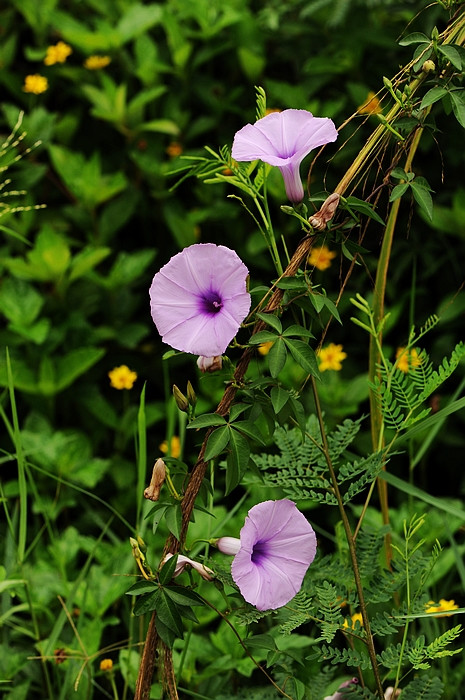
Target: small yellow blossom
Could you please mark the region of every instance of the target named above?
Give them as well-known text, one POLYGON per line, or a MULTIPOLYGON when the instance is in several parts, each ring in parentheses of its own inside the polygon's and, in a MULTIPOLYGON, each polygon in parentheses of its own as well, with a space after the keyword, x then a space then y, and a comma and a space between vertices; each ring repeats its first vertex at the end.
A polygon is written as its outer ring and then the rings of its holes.
POLYGON ((166 153, 172 158, 177 157, 183 153, 183 149, 182 144, 177 141, 173 141, 167 146, 166 151, 166 153))
POLYGON ((92 55, 85 59, 84 67, 90 70, 98 70, 105 67, 109 65, 111 61, 110 57, 106 55, 103 56, 99 55, 92 55))
MULTIPOLYGON (((354 629, 356 625, 356 622, 359 622, 360 626, 363 627, 363 618, 361 613, 356 613, 351 616, 351 622, 350 629, 354 629)), ((347 618, 344 620, 343 627, 345 628, 349 628, 349 625, 347 618)))
POLYGON ((312 249, 308 257, 308 264, 322 271, 325 270, 331 266, 331 261, 337 256, 336 252, 330 250, 325 244, 321 246, 312 248, 312 249))
POLYGON ((110 383, 112 387, 119 390, 126 389, 132 389, 134 384, 137 379, 137 373, 130 370, 126 365, 122 365, 115 368, 107 373, 110 379, 110 383))
POLYGON ((342 361, 348 356, 343 350, 343 345, 331 343, 326 347, 320 349, 317 353, 319 360, 319 368, 321 372, 328 370, 333 370, 340 371, 342 368, 342 361))
POLYGON ((49 46, 47 49, 46 55, 44 59, 44 64, 48 66, 53 65, 57 63, 64 63, 68 57, 72 53, 72 49, 69 45, 62 41, 60 41, 55 45, 49 46))
POLYGON ((436 604, 434 601, 428 601, 426 609, 426 613, 431 613, 438 617, 443 617, 451 615, 453 613, 447 611, 457 610, 459 606, 456 604, 454 600, 450 600, 440 599, 439 603, 436 604), (438 613, 447 613, 443 614, 438 615, 438 613))
POLYGON ((413 348, 408 353, 405 347, 399 347, 396 352, 397 368, 403 372, 407 373, 411 370, 421 365, 421 359, 418 354, 417 350, 413 348))
POLYGON ((112 659, 108 658, 106 658, 101 660, 100 665, 100 670, 103 671, 111 671, 113 667, 113 663, 112 659))
POLYGON ((273 341, 269 341, 267 342, 261 343, 258 347, 258 351, 260 355, 265 356, 268 354, 273 344, 273 341))
MULTIPOLYGON (((179 436, 172 436, 170 443, 170 447, 171 457, 175 458, 179 458, 181 453, 181 442, 179 436)), ((168 452, 168 443, 165 439, 159 446, 160 450, 165 454, 169 453, 168 452)))
POLYGON ((23 91, 28 93, 32 93, 37 95, 45 92, 48 88, 48 82, 47 78, 39 74, 35 74, 31 75, 27 75, 24 82, 23 91))
POLYGON ((370 91, 367 96, 366 100, 357 108, 357 114, 378 114, 382 112, 380 101, 373 91, 370 91))

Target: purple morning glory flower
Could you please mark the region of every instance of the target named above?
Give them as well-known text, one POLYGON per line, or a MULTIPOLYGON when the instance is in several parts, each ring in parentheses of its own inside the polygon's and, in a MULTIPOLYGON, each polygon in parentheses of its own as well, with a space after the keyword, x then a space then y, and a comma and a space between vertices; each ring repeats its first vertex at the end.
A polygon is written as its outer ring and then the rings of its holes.
POLYGON ((220 538, 215 545, 226 554, 236 554, 232 564, 231 574, 245 599, 259 610, 277 609, 288 603, 300 590, 305 573, 315 557, 317 545, 315 533, 305 517, 291 500, 265 501, 250 509, 240 533, 240 540, 230 537, 220 538))
POLYGON ((279 168, 283 176, 288 199, 294 203, 300 203, 304 197, 304 191, 300 177, 300 164, 304 157, 313 149, 336 140, 338 135, 332 119, 315 117, 309 111, 296 109, 288 109, 281 112, 273 112, 259 120, 254 124, 247 124, 235 134, 232 150, 232 157, 237 161, 251 161, 259 159, 271 165, 279 168))
POLYGON ((224 246, 207 243, 192 245, 174 256, 154 277, 150 289, 151 313, 155 324, 164 342, 178 350, 207 357, 222 355, 250 310, 251 299, 246 289, 247 268, 234 251, 224 246))

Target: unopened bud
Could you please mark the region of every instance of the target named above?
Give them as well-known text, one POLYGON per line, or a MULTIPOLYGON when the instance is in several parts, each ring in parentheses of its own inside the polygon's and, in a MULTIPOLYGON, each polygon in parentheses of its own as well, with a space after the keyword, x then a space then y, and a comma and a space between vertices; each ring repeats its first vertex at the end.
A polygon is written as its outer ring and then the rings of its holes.
POLYGON ((137 535, 137 540, 140 550, 144 553, 147 551, 147 547, 144 541, 140 535, 137 535))
POLYGON ((187 384, 187 399, 190 405, 190 406, 194 407, 195 406, 197 401, 197 397, 192 385, 190 381, 188 381, 187 384))
POLYGON ((206 372, 211 373, 221 369, 222 367, 222 356, 207 357, 203 356, 199 356, 197 360, 197 365, 201 372, 206 373, 206 372))
POLYGON ((179 409, 184 412, 187 412, 189 404, 186 397, 180 390, 176 385, 173 385, 173 395, 176 403, 179 409))
POLYGON ((155 463, 152 473, 151 481, 148 487, 144 491, 144 498, 153 501, 157 501, 159 498, 161 487, 163 485, 166 475, 166 467, 164 462, 160 457, 155 463))
POLYGON ((434 62, 430 59, 429 59, 424 62, 422 66, 422 70, 424 73, 428 73, 433 72, 436 70, 436 66, 434 62))

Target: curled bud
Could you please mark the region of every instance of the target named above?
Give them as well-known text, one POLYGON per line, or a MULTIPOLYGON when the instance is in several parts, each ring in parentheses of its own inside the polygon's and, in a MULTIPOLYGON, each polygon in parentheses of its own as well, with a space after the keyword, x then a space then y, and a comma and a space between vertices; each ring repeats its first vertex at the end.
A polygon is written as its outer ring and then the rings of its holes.
POLYGON ((163 485, 166 475, 166 467, 164 462, 160 457, 155 463, 153 468, 151 480, 149 485, 144 491, 144 498, 153 501, 157 501, 159 498, 161 487, 163 485))
MULTIPOLYGON (((214 572, 209 568, 200 563, 193 560, 187 557, 182 555, 178 555, 178 557, 174 573, 174 578, 181 574, 188 565, 195 569, 205 580, 213 580, 214 572)), ((162 566, 165 563, 174 556, 172 553, 168 553, 164 558, 162 562, 162 566)))
POLYGON ((194 407, 197 401, 197 397, 192 385, 190 381, 188 381, 187 384, 187 399, 190 405, 190 406, 194 407))
POLYGON ((188 411, 189 404, 186 397, 180 390, 176 385, 173 385, 173 390, 172 390, 175 401, 179 409, 184 412, 188 411))
POLYGON ((430 59, 429 59, 425 61, 424 62, 421 69, 424 73, 428 73, 433 72, 436 70, 436 66, 434 62, 430 59))
POLYGON ((340 196, 338 193, 332 193, 324 202, 318 212, 309 217, 308 221, 313 228, 317 230, 323 230, 326 226, 328 222, 332 219, 339 204, 340 196))
POLYGON ((221 369, 222 367, 222 356, 207 357, 203 356, 199 356, 197 360, 197 365, 201 372, 206 373, 206 372, 211 373, 221 369))

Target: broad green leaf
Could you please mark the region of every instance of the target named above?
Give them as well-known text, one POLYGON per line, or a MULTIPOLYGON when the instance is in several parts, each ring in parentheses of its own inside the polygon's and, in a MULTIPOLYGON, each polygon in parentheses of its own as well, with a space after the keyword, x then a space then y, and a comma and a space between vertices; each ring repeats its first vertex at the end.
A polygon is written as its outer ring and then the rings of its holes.
POLYGON ((452 109, 457 120, 461 126, 465 128, 465 90, 461 90, 457 91, 454 90, 449 93, 452 109))
POLYGON ((423 109, 433 104, 441 99, 446 95, 449 91, 442 87, 434 87, 427 92, 422 99, 420 106, 420 109, 423 109))
POLYGON ((15 278, 7 277, 3 282, 0 288, 0 310, 10 322, 26 327, 35 321, 44 303, 44 299, 34 287, 26 282, 15 278))
POLYGON ((218 426, 225 425, 226 421, 224 417, 218 414, 214 413, 208 413, 200 416, 192 421, 188 424, 187 428, 192 429, 196 429, 214 426, 218 426))
POLYGON ((295 361, 309 374, 317 378, 320 378, 320 372, 318 366, 318 362, 314 351, 310 348, 308 344, 303 341, 286 339, 286 344, 295 361))
POLYGON ((165 514, 165 521, 168 528, 171 533, 179 540, 181 531, 182 523, 182 514, 180 504, 176 504, 171 506, 166 509, 165 514))
POLYGON ((61 391, 71 385, 77 378, 83 374, 101 359, 104 355, 106 351, 102 348, 90 347, 80 347, 56 359, 56 390, 61 391))
POLYGON ((146 580, 141 580, 143 581, 138 581, 134 584, 126 591, 126 595, 139 595, 147 593, 151 593, 155 592, 158 588, 155 582, 146 580))
POLYGON ((410 185, 409 183, 401 183, 403 184, 396 185, 393 189, 390 195, 389 199, 390 203, 398 199, 403 196, 403 195, 408 189, 410 185))
POLYGON ((150 612, 156 609, 159 601, 160 595, 160 590, 158 589, 152 593, 146 594, 141 596, 136 602, 134 606, 133 613, 136 616, 142 615, 146 613, 150 612))
POLYGON ((163 13, 161 5, 155 3, 144 5, 138 3, 127 6, 129 7, 117 25, 116 30, 121 39, 122 44, 129 41, 151 29, 154 25, 160 23, 163 13))
POLYGON ((111 248, 96 248, 88 246, 74 256, 71 262, 70 268, 69 279, 71 281, 81 277, 98 265, 102 261, 111 254, 111 248))
POLYGON ((241 414, 248 409, 250 409, 250 405, 246 404, 236 403, 238 404, 233 404, 229 413, 229 418, 230 422, 232 422, 236 420, 240 414, 241 414))
POLYGON ((165 586, 164 589, 165 594, 173 600, 177 605, 184 606, 203 606, 204 602, 196 592, 189 588, 181 586, 165 586))
POLYGON ((413 180, 410 184, 415 200, 422 210, 431 221, 433 217, 433 201, 430 192, 424 187, 418 184, 416 180, 413 180))
POLYGON ((447 59, 457 70, 462 71, 462 63, 461 56, 458 50, 452 46, 446 45, 438 45, 437 48, 438 53, 444 55, 447 59))
POLYGON ((384 221, 374 210, 370 204, 365 201, 360 199, 353 196, 349 196, 345 199, 345 203, 349 208, 359 212, 379 223, 384 225, 384 221))
POLYGON ((257 313, 257 317, 273 328, 278 334, 282 334, 282 324, 280 320, 277 316, 273 314, 263 313, 259 312, 261 313, 257 313))
POLYGON ((175 603, 162 589, 159 601, 157 607, 157 616, 163 624, 175 633, 177 637, 182 637, 183 633, 183 627, 182 620, 175 603))
POLYGON ((405 37, 399 41, 399 45, 403 46, 407 46, 412 44, 425 43, 430 43, 430 39, 424 34, 420 32, 413 32, 405 37))
MULTIPOLYGON (((162 586, 166 585, 171 581, 174 576, 178 558, 177 553, 167 560, 160 569, 158 573, 159 581, 162 586)), ((175 505, 170 507, 176 507, 175 505)))
POLYGON ((304 337, 313 338, 314 336, 311 331, 299 325, 294 324, 290 326, 283 331, 283 337, 293 337, 291 336, 304 337))
POLYGON ((204 460, 207 461, 217 456, 225 449, 229 442, 230 438, 230 429, 228 425, 223 426, 218 428, 209 435, 204 455, 204 460))
POLYGON ((44 355, 41 359, 39 370, 38 387, 39 392, 45 396, 51 396, 55 394, 57 390, 56 385, 56 376, 54 363, 48 355, 44 355))
POLYGON ((284 277, 277 281, 275 286, 280 289, 308 290, 308 285, 303 277, 284 277))
POLYGON ((265 331, 260 331, 251 336, 249 343, 251 345, 259 345, 263 343, 272 342, 276 340, 278 336, 274 333, 272 331, 268 331, 264 330, 265 331))
POLYGON ((237 421, 231 425, 232 430, 233 429, 239 430, 249 436, 252 440, 260 442, 262 444, 264 444, 263 438, 256 424, 251 420, 244 421, 237 421))
POLYGON ((162 641, 170 648, 172 648, 177 636, 174 631, 164 624, 159 617, 155 617, 156 628, 158 633, 162 641))
POLYGON ((149 131, 161 133, 170 135, 175 136, 179 135, 180 131, 179 126, 173 121, 168 119, 157 119, 141 124, 138 128, 139 131, 149 131))
POLYGON ((290 396, 288 391, 279 386, 274 386, 271 390, 271 401, 275 414, 278 414, 288 401, 290 396))
POLYGON ((275 378, 279 375, 285 364, 287 356, 286 344, 282 338, 278 337, 271 348, 267 356, 271 376, 275 378))

